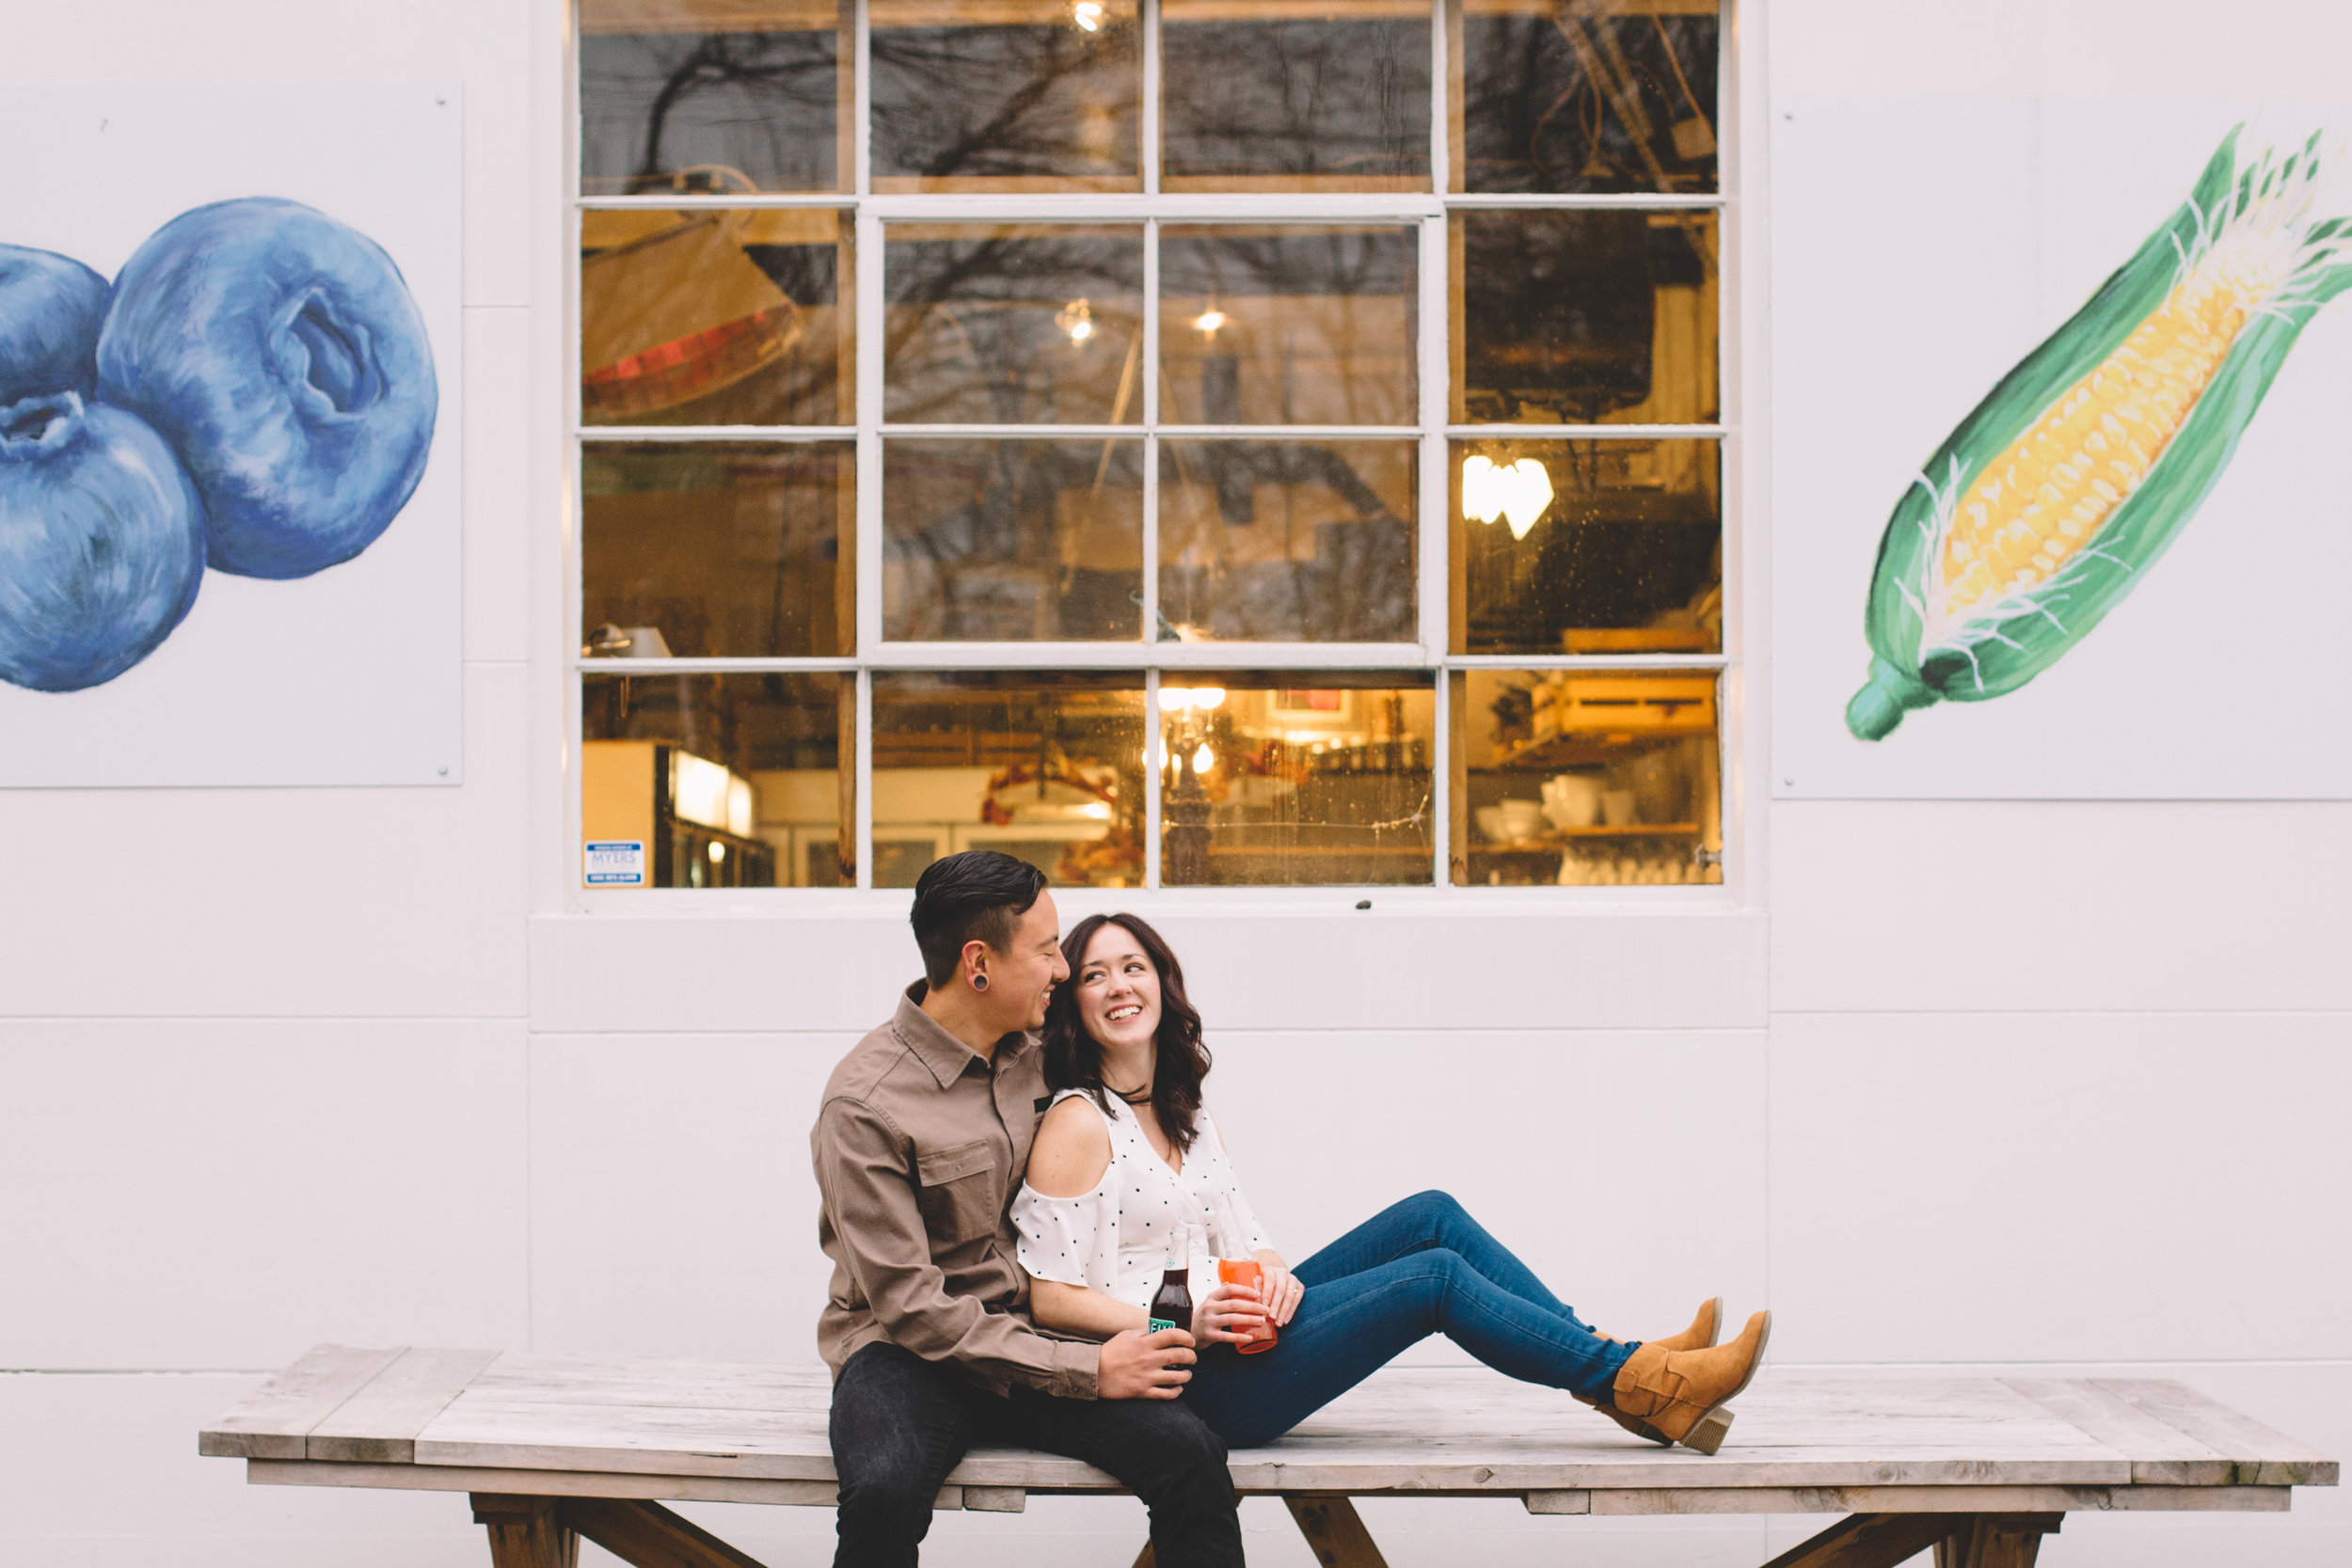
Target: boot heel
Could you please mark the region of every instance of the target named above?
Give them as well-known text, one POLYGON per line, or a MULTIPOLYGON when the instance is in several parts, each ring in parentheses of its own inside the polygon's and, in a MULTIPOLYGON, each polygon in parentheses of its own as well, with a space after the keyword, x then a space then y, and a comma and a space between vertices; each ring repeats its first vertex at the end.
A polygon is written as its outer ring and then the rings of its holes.
POLYGON ((1735 1418, 1735 1413, 1726 1406, 1719 1405, 1703 1414, 1680 1439, 1681 1444, 1711 1457, 1719 1450, 1735 1418))

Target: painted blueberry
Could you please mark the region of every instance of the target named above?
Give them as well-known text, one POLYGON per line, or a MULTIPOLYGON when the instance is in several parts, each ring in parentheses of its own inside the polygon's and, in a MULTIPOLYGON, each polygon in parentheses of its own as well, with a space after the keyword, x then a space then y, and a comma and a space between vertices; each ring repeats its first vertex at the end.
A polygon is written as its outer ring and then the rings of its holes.
POLYGON ((0 409, 0 680, 44 691, 73 691, 112 680, 163 642, 194 603, 205 563, 205 525, 199 496, 177 457, 159 436, 135 416, 66 391, 20 401, 0 409))
POLYGON ((179 451, 205 503, 211 566, 257 578, 297 578, 356 557, 385 531, 411 495, 425 467, 438 401, 426 326, 396 266, 380 247, 350 227, 295 201, 260 198, 219 202, 181 214, 146 241, 118 276, 97 350, 100 396, 143 417, 179 451))
POLYGON ((0 405, 69 389, 87 399, 95 391, 95 355, 109 287, 103 276, 77 261, 47 251, 0 245, 0 405))

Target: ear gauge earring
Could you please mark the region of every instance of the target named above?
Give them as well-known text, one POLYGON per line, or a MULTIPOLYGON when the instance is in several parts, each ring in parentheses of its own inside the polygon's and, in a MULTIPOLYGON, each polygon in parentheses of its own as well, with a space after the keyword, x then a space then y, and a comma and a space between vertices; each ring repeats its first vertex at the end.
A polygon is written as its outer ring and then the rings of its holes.
POLYGON ((987 975, 983 973, 976 973, 971 977, 970 984, 976 991, 985 992, 989 988, 989 981, 987 975))

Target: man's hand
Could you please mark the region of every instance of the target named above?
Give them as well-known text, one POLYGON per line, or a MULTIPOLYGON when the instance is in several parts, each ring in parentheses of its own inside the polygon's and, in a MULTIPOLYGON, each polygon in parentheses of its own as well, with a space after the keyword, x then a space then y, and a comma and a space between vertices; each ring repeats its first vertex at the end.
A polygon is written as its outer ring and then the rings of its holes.
POLYGON ((1182 1329, 1172 1328, 1147 1335, 1139 1330, 1124 1330, 1101 1345, 1096 1396, 1102 1400, 1138 1399, 1172 1400, 1180 1396, 1195 1359, 1192 1336, 1182 1329))

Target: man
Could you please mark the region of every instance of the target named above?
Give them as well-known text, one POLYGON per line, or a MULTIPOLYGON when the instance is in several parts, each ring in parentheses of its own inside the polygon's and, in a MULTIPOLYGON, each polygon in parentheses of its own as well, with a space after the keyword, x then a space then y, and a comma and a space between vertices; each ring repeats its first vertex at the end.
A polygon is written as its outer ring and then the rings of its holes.
POLYGON ((1048 1338, 1032 1325, 1009 1212, 1047 1097, 1037 1035, 1054 986, 1067 978, 1055 905, 1035 867, 993 851, 973 850, 935 862, 917 881, 912 919, 927 978, 908 988, 891 1022, 865 1037, 834 1070, 811 1140, 821 1200, 819 1241, 835 1264, 818 1339, 836 1377, 829 1434, 839 1482, 837 1568, 914 1568, 943 1479, 976 1442, 1031 1447, 1080 1458, 1110 1472, 1145 1500, 1159 1568, 1241 1568, 1244 1556, 1223 1445, 1179 1398, 1195 1356, 1186 1331, 1127 1332, 1103 1343, 1048 1338))

